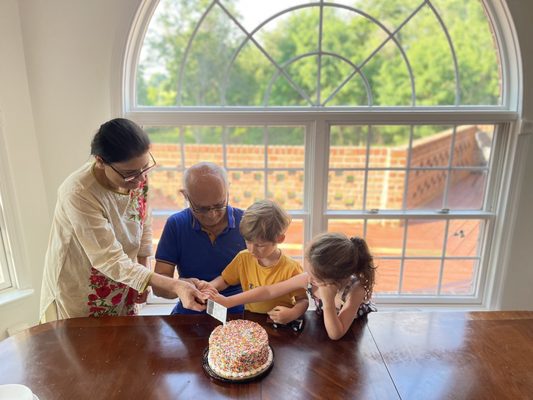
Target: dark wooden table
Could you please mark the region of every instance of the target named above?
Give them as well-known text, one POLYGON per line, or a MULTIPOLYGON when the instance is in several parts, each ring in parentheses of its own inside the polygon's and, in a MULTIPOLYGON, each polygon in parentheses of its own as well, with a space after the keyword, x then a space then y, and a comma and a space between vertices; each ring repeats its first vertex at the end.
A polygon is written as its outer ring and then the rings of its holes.
POLYGON ((228 384, 214 381, 202 369, 202 355, 211 332, 219 322, 208 316, 118 317, 73 319, 40 325, 0 342, 0 384, 19 383, 27 385, 41 400, 124 399, 210 399, 218 398, 287 399, 533 399, 533 312, 418 312, 372 313, 366 321, 356 321, 346 336, 337 342, 328 340, 321 318, 308 311, 304 331, 300 334, 284 329, 275 329, 265 323, 265 316, 247 313, 243 317, 259 322, 266 328, 275 354, 274 367, 268 375, 255 382, 243 384, 228 384))

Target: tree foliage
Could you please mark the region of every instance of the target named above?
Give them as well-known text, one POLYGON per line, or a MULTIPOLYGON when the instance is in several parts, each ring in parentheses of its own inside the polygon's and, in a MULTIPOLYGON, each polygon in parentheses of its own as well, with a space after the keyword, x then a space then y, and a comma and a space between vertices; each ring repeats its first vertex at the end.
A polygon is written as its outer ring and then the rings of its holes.
MULTIPOLYGON (((487 18, 480 0, 434 0, 425 3, 418 0, 354 0, 353 6, 323 6, 321 20, 319 7, 310 3, 279 16, 255 32, 245 31, 234 21, 242 21, 244 10, 239 9, 243 4, 253 7, 253 1, 164 0, 160 2, 143 45, 143 56, 137 71, 137 103, 146 106, 289 106, 316 107, 345 106, 413 106, 486 105, 499 104, 501 91, 497 54, 487 18)), ((188 141, 219 140, 219 135, 228 135, 243 143, 262 143, 263 129, 245 129, 206 134, 196 128, 186 128, 182 132, 188 141)), ((397 144, 405 139, 405 127, 380 127, 380 140, 385 144, 397 144)), ((347 127, 344 135, 341 128, 337 135, 339 143, 354 143, 358 140, 347 127)), ((436 127, 425 127, 416 130, 418 137, 433 133, 436 127)))

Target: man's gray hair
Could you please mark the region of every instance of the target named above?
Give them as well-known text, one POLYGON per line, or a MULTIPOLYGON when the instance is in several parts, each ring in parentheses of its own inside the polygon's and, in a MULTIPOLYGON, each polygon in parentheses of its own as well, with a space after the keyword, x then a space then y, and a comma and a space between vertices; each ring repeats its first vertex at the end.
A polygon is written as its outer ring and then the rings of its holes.
POLYGON ((210 162, 201 162, 192 166, 185 170, 183 177, 183 183, 184 189, 188 194, 190 191, 190 186, 194 183, 193 179, 202 176, 212 175, 220 178, 223 182, 227 191, 228 185, 228 181, 227 174, 226 170, 222 167, 214 163, 210 162))

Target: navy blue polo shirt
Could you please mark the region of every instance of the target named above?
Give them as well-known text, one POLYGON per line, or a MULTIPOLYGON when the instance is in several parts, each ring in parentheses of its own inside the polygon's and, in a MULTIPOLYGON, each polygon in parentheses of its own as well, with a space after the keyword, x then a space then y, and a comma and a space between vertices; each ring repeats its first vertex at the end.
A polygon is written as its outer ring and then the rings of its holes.
MULTIPOLYGON (((243 213, 241 209, 233 208, 228 205, 227 210, 228 225, 216 238, 214 242, 210 240, 209 235, 203 231, 199 222, 193 215, 189 208, 172 215, 166 222, 162 235, 157 247, 156 260, 176 265, 180 278, 197 278, 206 281, 210 281, 219 276, 225 268, 241 250, 247 248, 239 230, 239 226, 243 213)), ((171 314, 197 314, 198 312, 186 309, 178 301, 171 314)), ((241 285, 234 285, 221 292, 225 297, 242 292, 241 285)), ((243 307, 239 306, 227 310, 234 313, 243 311, 243 307)))

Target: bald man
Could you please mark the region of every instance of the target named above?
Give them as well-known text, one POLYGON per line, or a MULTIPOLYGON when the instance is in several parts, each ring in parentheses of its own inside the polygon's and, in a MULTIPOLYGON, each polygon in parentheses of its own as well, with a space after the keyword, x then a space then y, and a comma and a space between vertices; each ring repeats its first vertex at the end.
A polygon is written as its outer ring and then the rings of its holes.
MULTIPOLYGON (((173 278, 176 267, 181 279, 193 281, 196 279, 208 281, 215 279, 240 251, 246 248, 244 240, 239 231, 239 226, 244 210, 231 207, 228 203, 229 196, 226 171, 218 165, 206 162, 193 165, 185 171, 182 193, 189 207, 171 216, 167 221, 157 248, 155 272, 173 278)), ((179 300, 171 314, 195 314, 198 312, 185 309, 179 300)), ((241 286, 229 286, 222 294, 228 296, 241 292, 241 286)), ((161 297, 174 298, 167 293, 154 289, 154 293, 161 297)), ((229 312, 243 312, 241 306, 229 310, 229 312)))

